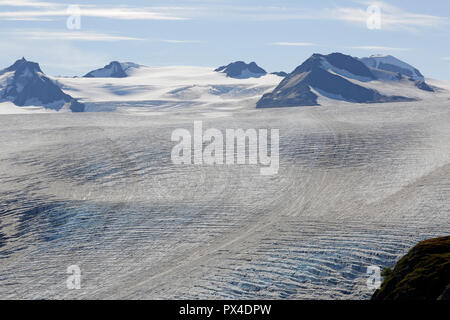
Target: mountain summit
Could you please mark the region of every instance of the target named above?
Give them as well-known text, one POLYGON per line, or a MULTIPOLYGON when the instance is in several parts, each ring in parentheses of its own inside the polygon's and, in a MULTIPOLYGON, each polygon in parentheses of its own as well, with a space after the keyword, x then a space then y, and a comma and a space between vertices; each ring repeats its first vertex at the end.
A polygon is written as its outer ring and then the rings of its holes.
POLYGON ((127 71, 131 68, 139 68, 140 65, 133 63, 129 62, 121 63, 117 61, 112 61, 107 65, 102 68, 94 70, 84 75, 84 77, 93 78, 122 78, 128 76, 127 71))
POLYGON ((27 69, 29 72, 36 73, 38 72, 43 73, 38 63, 27 61, 23 56, 22 58, 18 60, 12 65, 5 69, 1 71, 2 74, 6 72, 10 72, 15 71, 13 72, 18 72, 18 74, 23 74, 27 69))
POLYGON ((253 78, 258 78, 267 74, 268 73, 254 62, 248 64, 242 61, 237 61, 229 64, 225 66, 221 66, 213 71, 225 73, 228 77, 240 79, 253 78))
POLYGON ((38 63, 27 61, 24 57, 9 67, 0 71, 0 99, 8 100, 19 106, 33 105, 42 106, 49 109, 59 110, 63 108, 76 112, 82 112, 85 108, 84 104, 80 103, 76 100, 62 91, 57 84, 43 73, 38 63))
POLYGON ((384 95, 364 84, 375 80, 388 81, 396 81, 405 80, 403 75, 408 75, 406 81, 411 80, 415 86, 422 90, 433 91, 421 78, 417 69, 407 69, 403 64, 401 69, 373 60, 358 59, 341 53, 332 53, 327 55, 314 54, 286 77, 281 82, 272 92, 264 94, 258 102, 257 107, 305 106, 318 105, 317 99, 320 94, 331 99, 360 103, 396 102, 401 101, 410 101, 415 100, 409 97, 384 95), (379 69, 380 65, 384 69, 379 69))

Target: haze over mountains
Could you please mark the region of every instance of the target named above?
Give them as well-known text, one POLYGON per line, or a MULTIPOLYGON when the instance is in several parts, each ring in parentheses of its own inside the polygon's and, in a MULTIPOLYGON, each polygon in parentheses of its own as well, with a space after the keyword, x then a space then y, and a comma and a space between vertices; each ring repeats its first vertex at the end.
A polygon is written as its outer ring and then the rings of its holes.
POLYGON ((375 55, 364 58, 358 58, 338 53, 333 53, 328 55, 314 54, 290 73, 280 72, 269 73, 254 62, 247 63, 238 61, 213 69, 201 67, 148 67, 129 62, 113 61, 101 68, 90 71, 80 78, 49 77, 44 74, 37 63, 27 61, 23 58, 0 72, 0 96, 3 101, 9 101, 18 106, 37 106, 52 110, 87 111, 116 111, 116 102, 121 101, 123 105, 141 101, 143 104, 165 106, 182 105, 209 105, 213 107, 221 103, 231 103, 260 108, 322 105, 323 101, 343 101, 353 103, 366 103, 403 102, 425 99, 433 95, 434 89, 425 82, 425 78, 418 69, 392 56, 386 55, 375 55), (112 102, 107 107, 99 106, 99 102, 112 102), (89 103, 89 109, 83 103, 89 103))

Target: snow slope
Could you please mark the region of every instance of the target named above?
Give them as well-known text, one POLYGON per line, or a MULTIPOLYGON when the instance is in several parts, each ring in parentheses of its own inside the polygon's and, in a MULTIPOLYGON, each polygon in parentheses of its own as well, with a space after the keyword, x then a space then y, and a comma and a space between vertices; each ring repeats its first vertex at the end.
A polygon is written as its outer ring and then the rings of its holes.
POLYGON ((404 75, 409 77, 414 80, 425 81, 424 76, 420 73, 421 72, 409 64, 394 57, 390 55, 373 55, 369 57, 359 59, 369 67, 373 68, 387 71, 395 73, 400 73, 404 75))
POLYGON ((276 86, 282 78, 276 75, 268 74, 259 78, 237 79, 227 77, 222 73, 214 72, 213 68, 184 66, 154 67, 138 66, 140 67, 130 67, 127 71, 128 77, 122 78, 57 78, 64 91, 84 102, 87 106, 87 111, 108 111, 117 110, 121 111, 137 107, 128 105, 130 102, 145 101, 145 105, 142 109, 153 107, 161 108, 179 106, 215 106, 225 103, 232 102, 240 106, 246 106, 255 102, 262 94, 276 86))
POLYGON ((0 114, 16 114, 37 113, 35 112, 43 113, 47 113, 56 112, 55 110, 47 109, 43 107, 39 106, 24 106, 20 107, 9 101, 2 101, 4 102, 0 102, 0 114))

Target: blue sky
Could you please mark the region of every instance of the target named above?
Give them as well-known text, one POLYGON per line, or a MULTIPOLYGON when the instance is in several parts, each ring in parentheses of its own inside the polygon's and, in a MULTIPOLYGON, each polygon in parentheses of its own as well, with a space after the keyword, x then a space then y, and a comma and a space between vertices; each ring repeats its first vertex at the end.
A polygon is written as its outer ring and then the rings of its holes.
POLYGON ((306 1, 281 0, 275 1, 253 0, 228 1, 210 0, 170 1, 82 1, 74 2, 47 0, 0 0, 0 31, 1 35, 0 68, 5 67, 24 55, 28 60, 39 62, 44 72, 53 75, 80 75, 106 64, 111 60, 130 61, 150 66, 179 65, 219 66, 237 60, 254 61, 268 71, 291 71, 314 53, 342 52, 360 57, 375 54, 391 54, 417 67, 428 77, 450 80, 450 0, 434 1, 306 1), (81 10, 80 29, 69 29, 66 22, 69 16, 67 9, 70 4, 77 4, 81 10), (367 26, 368 14, 366 10, 371 4, 380 9, 380 28, 374 29, 367 26))

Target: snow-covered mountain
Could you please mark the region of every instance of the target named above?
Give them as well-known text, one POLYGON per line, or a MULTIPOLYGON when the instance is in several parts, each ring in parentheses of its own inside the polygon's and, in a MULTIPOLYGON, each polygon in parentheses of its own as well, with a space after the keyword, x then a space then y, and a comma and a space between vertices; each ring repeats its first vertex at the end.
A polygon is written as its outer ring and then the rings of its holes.
POLYGON ((399 96, 386 96, 381 94, 377 91, 352 82, 348 79, 358 80, 362 83, 377 79, 366 65, 357 59, 340 53, 333 53, 328 55, 314 54, 285 78, 274 90, 273 92, 265 94, 257 103, 257 107, 303 106, 314 105, 318 105, 317 99, 318 93, 332 99, 343 100, 360 103, 402 101, 408 101, 408 98, 399 96))
POLYGON ((97 69, 89 72, 83 77, 94 78, 123 78, 129 75, 127 71, 131 70, 133 68, 139 68, 140 65, 131 62, 127 62, 121 63, 117 61, 112 61, 107 65, 102 68, 97 69))
POLYGON ((220 72, 225 73, 228 77, 240 79, 253 78, 258 78, 267 74, 268 73, 254 62, 248 64, 242 61, 236 61, 224 66, 218 67, 220 68, 215 69, 216 72, 220 72))
POLYGON ((0 98, 5 101, 10 101, 17 106, 40 106, 49 109, 58 110, 62 109, 66 110, 70 110, 74 112, 83 112, 85 108, 84 104, 80 103, 69 95, 63 92, 57 84, 43 73, 38 63, 27 61, 24 57, 9 67, 0 71, 0 98))
POLYGON ((420 71, 409 64, 398 59, 390 55, 371 55, 370 57, 366 57, 359 59, 370 68, 387 71, 391 73, 404 75, 414 80, 425 81, 424 76, 420 72, 420 71))
POLYGON ((401 80, 404 78, 408 79, 414 82, 415 86, 420 89, 428 91, 434 91, 431 87, 426 84, 424 77, 418 69, 405 62, 398 59, 390 55, 372 55, 372 56, 359 59, 372 71, 372 72, 378 79, 383 80, 394 80, 392 81, 401 80))
POLYGON ((120 64, 122 68, 123 71, 129 76, 132 71, 139 68, 143 67, 145 66, 141 65, 131 62, 121 62, 120 64))
POLYGON ((257 107, 305 106, 312 105, 318 105, 319 96, 335 100, 342 100, 350 102, 365 103, 408 101, 416 100, 416 98, 406 94, 410 87, 427 91, 434 91, 425 82, 423 77, 417 69, 393 57, 389 58, 378 56, 360 59, 339 53, 333 53, 328 55, 314 54, 285 78, 273 91, 264 95, 257 103, 257 107), (383 88, 383 84, 394 82, 400 83, 408 90, 398 91, 394 94, 386 94, 381 92, 373 84, 381 84, 377 87, 383 88))

